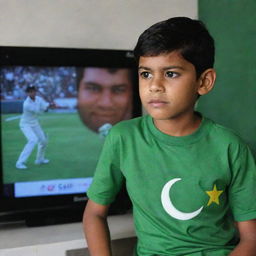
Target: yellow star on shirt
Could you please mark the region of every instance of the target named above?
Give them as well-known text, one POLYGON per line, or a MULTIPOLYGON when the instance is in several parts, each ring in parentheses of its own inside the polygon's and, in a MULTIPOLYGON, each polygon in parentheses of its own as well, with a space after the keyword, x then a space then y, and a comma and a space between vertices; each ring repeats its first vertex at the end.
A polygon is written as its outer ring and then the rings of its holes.
POLYGON ((213 190, 211 191, 206 191, 206 192, 209 196, 210 198, 208 202, 207 206, 212 205, 210 204, 215 203, 219 205, 219 196, 224 192, 221 190, 217 190, 216 184, 215 183, 213 190))

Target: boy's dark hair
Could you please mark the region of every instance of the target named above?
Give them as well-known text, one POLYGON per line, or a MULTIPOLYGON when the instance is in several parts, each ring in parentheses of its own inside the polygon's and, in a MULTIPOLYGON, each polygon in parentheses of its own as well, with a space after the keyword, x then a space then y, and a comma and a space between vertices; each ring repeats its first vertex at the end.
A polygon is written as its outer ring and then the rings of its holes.
POLYGON ((140 36, 134 51, 135 60, 136 59, 138 63, 141 56, 155 56, 175 51, 179 51, 183 58, 193 64, 196 70, 197 78, 207 69, 213 67, 215 51, 214 40, 209 33, 205 26, 201 21, 192 19, 185 17, 175 17, 167 20, 156 23, 143 32, 140 36))
POLYGON ((36 91, 36 87, 32 85, 31 85, 27 86, 27 87, 25 91, 27 93, 32 91, 36 91))

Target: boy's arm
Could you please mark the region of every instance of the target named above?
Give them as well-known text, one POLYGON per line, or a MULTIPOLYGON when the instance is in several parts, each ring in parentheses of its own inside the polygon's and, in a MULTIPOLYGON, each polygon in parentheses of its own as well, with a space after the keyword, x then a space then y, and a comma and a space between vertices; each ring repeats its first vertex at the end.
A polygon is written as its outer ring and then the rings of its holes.
POLYGON ((239 243, 231 253, 229 256, 256 256, 256 219, 252 220, 240 222, 237 222, 237 226, 239 231, 240 237, 240 241, 239 243))
POLYGON ((101 205, 89 200, 85 209, 83 219, 83 224, 84 232, 86 237, 89 250, 91 256, 111 256, 110 235, 108 226, 107 221, 107 215, 109 207, 108 205, 101 205))

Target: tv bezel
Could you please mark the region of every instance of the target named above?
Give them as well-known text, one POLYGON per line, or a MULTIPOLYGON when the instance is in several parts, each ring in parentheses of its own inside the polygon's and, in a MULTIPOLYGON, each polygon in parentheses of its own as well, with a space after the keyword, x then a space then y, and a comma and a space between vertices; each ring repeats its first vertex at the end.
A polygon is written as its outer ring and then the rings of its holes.
MULTIPOLYGON (((121 68, 132 68, 136 73, 136 66, 132 51, 128 50, 100 49, 63 48, 53 47, 35 47, 13 46, 0 46, 0 66, 24 66, 59 67, 98 67, 121 68)), ((76 215, 68 217, 59 222, 70 222, 73 220, 77 221, 81 220, 81 215, 87 200, 86 193, 59 195, 17 198, 4 197, 4 186, 2 177, 3 167, 2 157, 3 153, 2 144, 1 145, 0 198, 0 222, 7 221, 31 219, 31 215, 38 219, 39 214, 48 217, 48 222, 43 223, 43 219, 35 222, 39 225, 59 223, 55 219, 61 212, 76 215)), ((113 214, 125 212, 130 206, 126 191, 119 193, 119 199, 113 205, 110 211, 113 214)), ((134 89, 133 110, 133 117, 141 116, 141 106, 138 94, 134 89)), ((2 127, 1 129, 1 137, 2 135, 2 127)))

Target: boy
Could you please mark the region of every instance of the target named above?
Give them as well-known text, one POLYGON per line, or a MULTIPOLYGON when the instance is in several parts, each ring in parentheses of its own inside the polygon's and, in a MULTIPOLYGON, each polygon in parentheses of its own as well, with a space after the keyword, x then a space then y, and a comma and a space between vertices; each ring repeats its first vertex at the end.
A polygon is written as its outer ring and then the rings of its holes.
POLYGON ((107 211, 123 181, 125 180, 128 192, 133 204, 133 213, 138 242, 136 253, 140 256, 164 255, 215 256, 233 255, 248 256, 256 255, 256 169, 254 160, 247 146, 231 131, 202 116, 193 109, 199 96, 207 94, 213 87, 216 75, 213 68, 214 56, 214 41, 203 24, 199 21, 183 17, 177 17, 153 25, 140 36, 134 51, 138 63, 140 96, 143 104, 149 115, 120 123, 112 129, 106 140, 93 182, 88 192, 89 199, 84 216, 84 227, 91 255, 111 255, 109 243, 110 239, 106 222, 107 211), (235 220, 240 236, 240 242, 236 237, 235 220))

